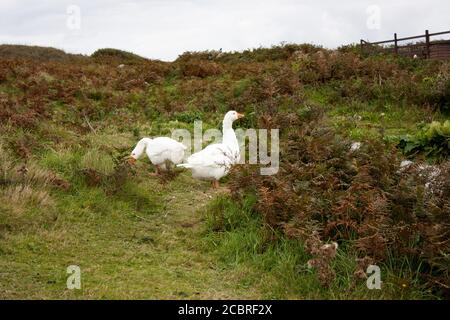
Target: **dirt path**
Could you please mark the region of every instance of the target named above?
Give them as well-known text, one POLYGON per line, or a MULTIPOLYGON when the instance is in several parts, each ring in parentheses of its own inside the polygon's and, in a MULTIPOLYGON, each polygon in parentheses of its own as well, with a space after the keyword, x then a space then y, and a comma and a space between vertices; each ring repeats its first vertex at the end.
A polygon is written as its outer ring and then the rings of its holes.
POLYGON ((213 190, 205 183, 193 181, 186 173, 171 182, 162 186, 157 182, 144 182, 140 184, 158 194, 159 208, 152 216, 138 213, 124 214, 119 201, 105 202, 104 195, 99 191, 88 190, 72 198, 62 198, 60 206, 63 210, 55 224, 35 233, 21 233, 8 235, 0 245, 0 298, 93 299, 126 299, 130 298, 145 299, 200 299, 259 298, 260 293, 238 285, 241 274, 223 268, 217 261, 217 257, 204 244, 204 224, 202 210, 215 194, 224 190, 213 190), (70 265, 78 265, 81 270, 82 290, 67 290, 66 285, 67 275, 66 268, 70 265), (76 201, 78 196, 84 201, 76 201))

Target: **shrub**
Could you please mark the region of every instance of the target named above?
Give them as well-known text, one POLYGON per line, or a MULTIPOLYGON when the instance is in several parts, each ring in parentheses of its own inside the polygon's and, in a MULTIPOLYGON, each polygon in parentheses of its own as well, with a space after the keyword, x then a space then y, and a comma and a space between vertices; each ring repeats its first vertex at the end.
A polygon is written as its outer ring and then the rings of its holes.
POLYGON ((111 62, 113 61, 125 64, 132 64, 141 63, 145 61, 146 59, 133 53, 121 50, 109 48, 105 48, 103 49, 99 49, 92 54, 91 57, 100 62, 111 62))
POLYGON ((222 66, 218 63, 214 61, 213 62, 212 53, 208 52, 186 52, 177 59, 175 63, 178 67, 182 75, 186 77, 194 77, 205 78, 211 76, 218 75, 222 73, 222 66))
POLYGON ((30 59, 40 61, 52 61, 71 62, 83 59, 81 55, 68 54, 61 50, 49 47, 30 46, 20 45, 10 45, 4 44, 0 46, 0 57, 4 59, 9 59, 13 60, 18 59, 30 59))
POLYGON ((450 121, 448 120, 443 123, 435 121, 421 129, 416 134, 403 137, 400 142, 399 146, 407 156, 422 153, 427 157, 441 160, 448 157, 450 154, 450 121))
POLYGON ((179 113, 177 113, 175 117, 177 119, 176 120, 187 123, 194 123, 195 120, 201 120, 203 117, 203 113, 199 111, 191 110, 193 111, 187 111, 179 113))
MULTIPOLYGON (((450 200, 450 167, 445 163, 437 169, 441 174, 425 173, 416 167, 403 171, 399 169, 400 160, 396 151, 376 140, 364 141, 361 148, 355 151, 350 150, 350 142, 339 136, 327 125, 320 113, 306 121, 295 115, 290 116, 291 125, 284 124, 286 116, 272 118, 273 125, 282 128, 280 145, 281 161, 279 174, 272 176, 261 176, 255 168, 233 171, 230 181, 235 198, 244 200, 247 195, 256 193, 258 199, 253 209, 259 213, 270 228, 283 231, 285 236, 311 242, 311 235, 316 235, 320 241, 326 242, 332 240, 341 243, 348 243, 347 247, 361 258, 368 257, 376 263, 388 262, 401 269, 400 261, 407 259, 413 270, 417 270, 422 282, 436 289, 440 295, 449 286, 445 237, 448 232, 450 200)), ((324 266, 324 279, 331 279, 332 273, 324 266)))

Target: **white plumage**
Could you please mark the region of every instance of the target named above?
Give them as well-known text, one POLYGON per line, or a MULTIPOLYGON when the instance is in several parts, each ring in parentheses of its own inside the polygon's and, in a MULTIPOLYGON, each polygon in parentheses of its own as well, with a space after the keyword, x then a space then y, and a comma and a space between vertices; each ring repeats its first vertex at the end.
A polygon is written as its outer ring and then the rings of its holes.
POLYGON ((187 163, 180 164, 177 166, 191 169, 193 178, 205 180, 212 180, 215 186, 217 186, 217 181, 228 173, 232 166, 240 161, 240 156, 239 145, 234 131, 232 127, 232 122, 244 116, 234 111, 229 111, 225 116, 223 122, 223 138, 222 143, 212 144, 208 146, 199 152, 193 154, 187 159, 187 163))
POLYGON ((132 151, 130 159, 133 163, 145 152, 150 160, 157 168, 157 169, 166 170, 166 163, 169 162, 173 164, 180 164, 183 160, 186 148, 183 144, 177 141, 167 137, 158 137, 153 139, 149 138, 144 138, 139 141, 136 146, 132 151))
POLYGON ((187 163, 178 165, 180 167, 188 168, 192 170, 192 175, 194 178, 206 180, 218 180, 227 174, 232 165, 238 161, 237 156, 229 147, 223 144, 211 144, 201 151, 192 155, 187 159, 187 163))

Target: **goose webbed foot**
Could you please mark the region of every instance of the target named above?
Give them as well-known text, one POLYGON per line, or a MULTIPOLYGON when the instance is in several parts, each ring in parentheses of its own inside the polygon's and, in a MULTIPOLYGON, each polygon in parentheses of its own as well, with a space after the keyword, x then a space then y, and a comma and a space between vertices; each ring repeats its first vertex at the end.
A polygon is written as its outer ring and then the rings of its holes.
POLYGON ((151 176, 160 176, 161 174, 161 170, 159 166, 155 166, 155 172, 148 174, 151 176))

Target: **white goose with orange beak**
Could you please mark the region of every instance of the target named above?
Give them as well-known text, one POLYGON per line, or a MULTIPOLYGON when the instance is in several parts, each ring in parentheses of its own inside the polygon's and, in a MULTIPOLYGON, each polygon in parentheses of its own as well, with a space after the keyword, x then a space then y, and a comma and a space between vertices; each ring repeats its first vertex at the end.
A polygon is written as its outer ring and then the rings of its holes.
POLYGON ((219 179, 226 175, 234 164, 238 163, 240 159, 240 152, 237 138, 232 126, 234 121, 245 116, 235 111, 230 111, 226 113, 223 122, 223 136, 222 143, 213 144, 209 145, 199 152, 193 154, 187 159, 187 163, 180 164, 176 166, 191 169, 193 178, 204 180, 212 180, 214 187, 218 187, 218 183, 219 179))

